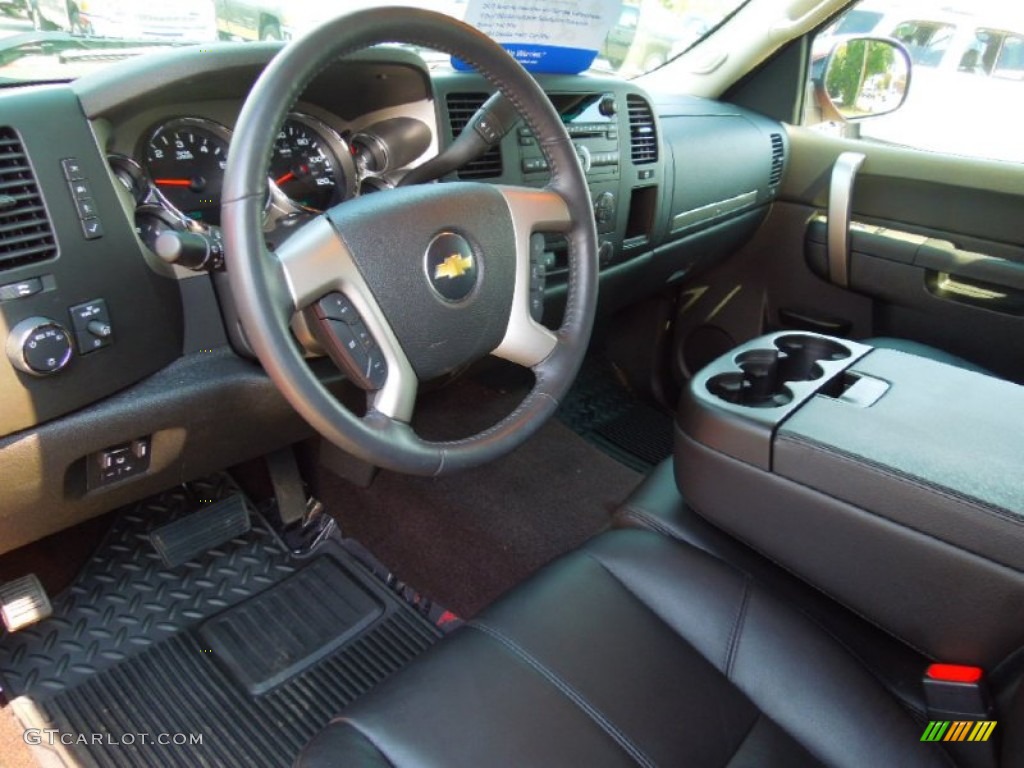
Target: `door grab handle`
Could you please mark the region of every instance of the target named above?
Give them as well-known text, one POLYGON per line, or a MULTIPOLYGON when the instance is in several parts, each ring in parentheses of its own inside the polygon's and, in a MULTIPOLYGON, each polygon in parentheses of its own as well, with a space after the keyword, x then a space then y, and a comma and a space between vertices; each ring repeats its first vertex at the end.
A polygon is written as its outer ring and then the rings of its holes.
POLYGON ((859 170, 866 159, 864 154, 853 152, 844 152, 837 159, 832 169, 828 207, 827 251, 828 256, 829 278, 832 283, 845 288, 849 286, 850 223, 852 212, 852 200, 854 183, 859 170))

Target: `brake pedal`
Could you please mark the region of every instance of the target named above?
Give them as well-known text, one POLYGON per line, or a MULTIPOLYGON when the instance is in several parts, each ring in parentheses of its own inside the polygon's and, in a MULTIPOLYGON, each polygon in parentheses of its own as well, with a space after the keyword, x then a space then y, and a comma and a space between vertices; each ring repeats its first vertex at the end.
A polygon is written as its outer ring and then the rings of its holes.
POLYGON ((53 612, 52 605, 44 587, 35 574, 30 574, 0 585, 0 616, 7 631, 12 633, 50 617, 53 612))

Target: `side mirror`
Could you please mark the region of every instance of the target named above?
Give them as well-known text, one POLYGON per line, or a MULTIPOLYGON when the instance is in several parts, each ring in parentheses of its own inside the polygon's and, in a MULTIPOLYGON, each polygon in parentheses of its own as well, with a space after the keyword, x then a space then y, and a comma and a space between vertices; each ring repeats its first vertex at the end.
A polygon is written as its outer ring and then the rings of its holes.
POLYGON ((908 52, 899 42, 886 38, 858 37, 838 42, 825 61, 823 76, 815 79, 815 90, 819 103, 832 119, 839 118, 846 121, 860 120, 893 112, 903 105, 909 91, 911 75, 911 60, 908 52))

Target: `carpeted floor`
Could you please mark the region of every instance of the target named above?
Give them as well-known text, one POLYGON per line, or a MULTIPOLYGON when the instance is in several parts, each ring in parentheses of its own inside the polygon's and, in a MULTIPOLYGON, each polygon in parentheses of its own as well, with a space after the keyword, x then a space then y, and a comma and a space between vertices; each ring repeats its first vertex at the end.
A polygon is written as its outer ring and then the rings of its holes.
MULTIPOLYGON (((361 542, 403 580, 461 615, 471 616, 549 561, 571 550, 609 526, 611 512, 641 479, 641 475, 606 455, 554 418, 526 444, 508 456, 483 468, 436 479, 410 477, 382 471, 370 489, 359 489, 324 472, 318 492, 328 511, 339 520, 344 534, 361 542)), ((421 434, 438 439, 466 436, 489 426, 511 411, 522 397, 522 390, 499 392, 469 380, 421 397, 416 423, 421 434)))

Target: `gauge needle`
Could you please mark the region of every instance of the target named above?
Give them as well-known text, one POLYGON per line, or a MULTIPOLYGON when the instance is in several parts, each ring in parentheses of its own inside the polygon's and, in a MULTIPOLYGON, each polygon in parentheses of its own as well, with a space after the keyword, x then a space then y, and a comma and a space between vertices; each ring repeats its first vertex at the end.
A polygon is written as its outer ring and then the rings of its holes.
POLYGON ((188 179, 155 179, 154 182, 159 186, 179 186, 186 187, 192 185, 192 180, 188 179))
POLYGON ((274 183, 280 186, 294 179, 296 175, 290 171, 289 172, 276 179, 274 183))

